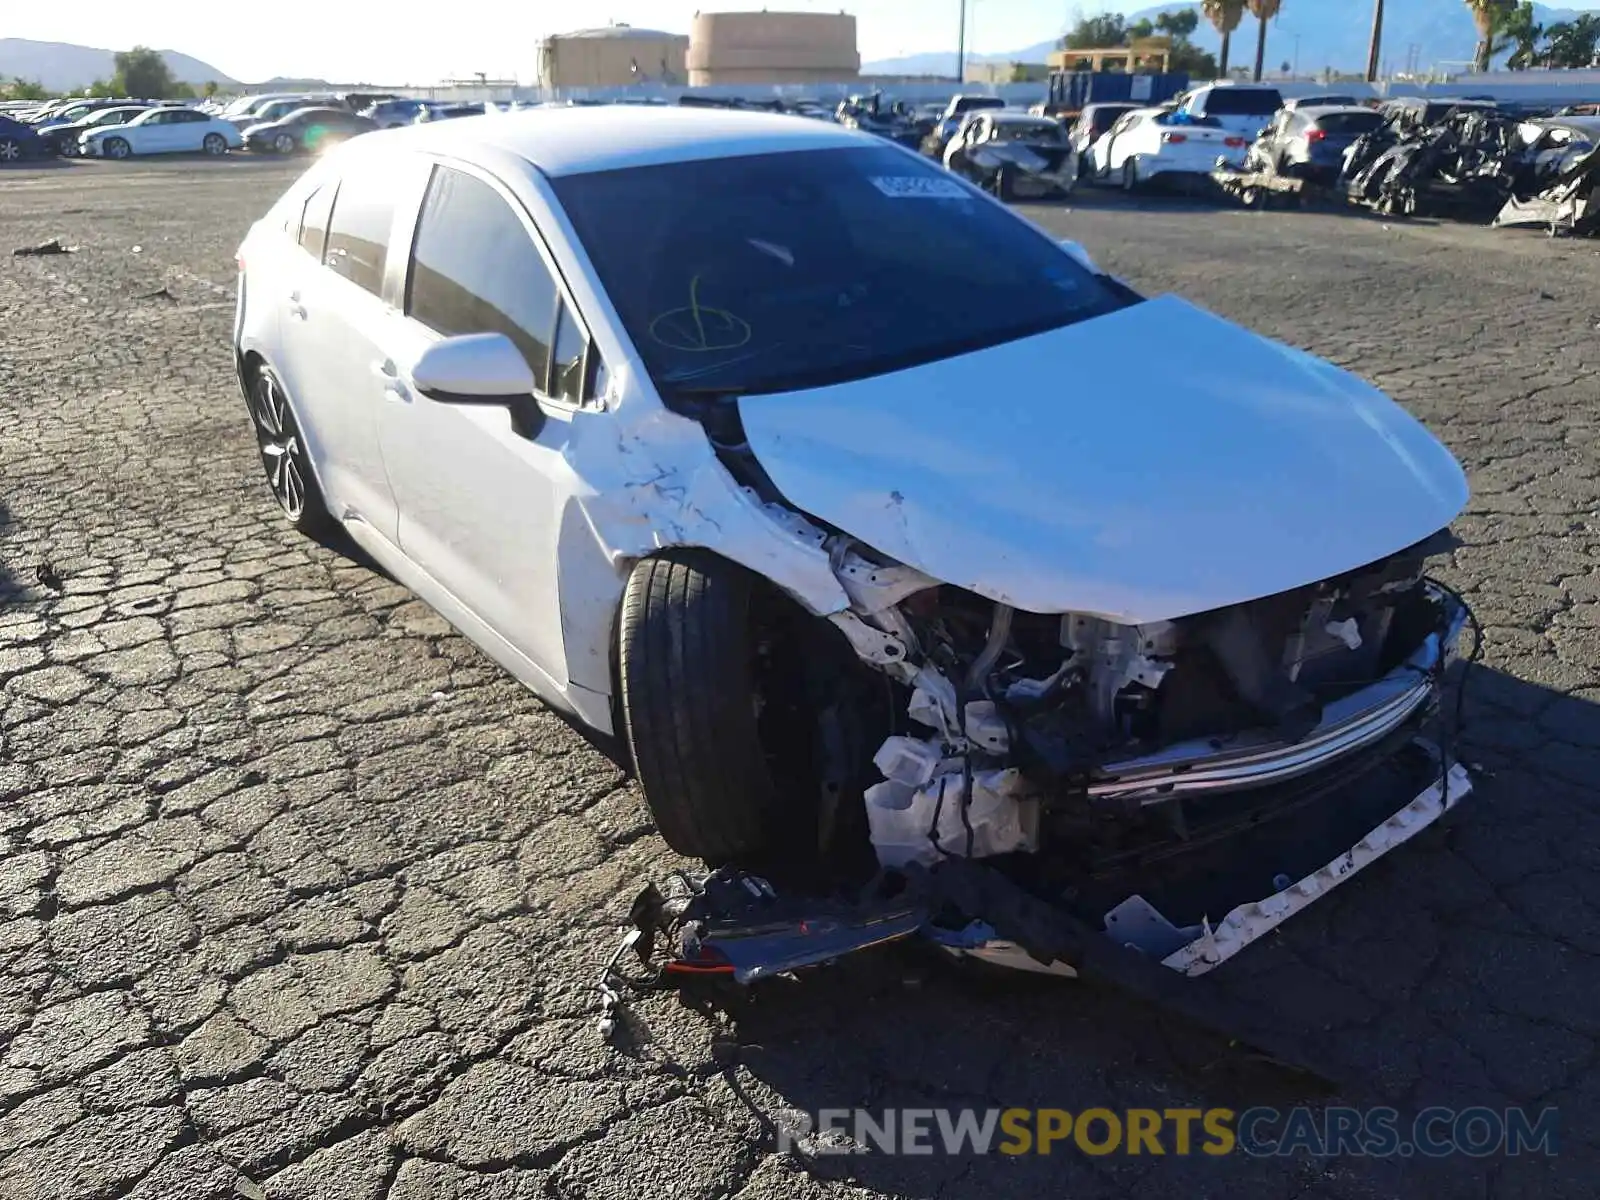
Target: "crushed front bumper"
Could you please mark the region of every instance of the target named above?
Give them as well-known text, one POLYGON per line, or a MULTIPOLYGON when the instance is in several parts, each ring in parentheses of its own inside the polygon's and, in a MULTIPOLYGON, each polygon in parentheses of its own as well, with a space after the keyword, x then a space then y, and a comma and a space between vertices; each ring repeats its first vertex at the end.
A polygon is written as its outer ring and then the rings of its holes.
POLYGON ((1394 732, 1435 699, 1440 671, 1453 663, 1460 635, 1469 618, 1465 607, 1439 589, 1430 593, 1446 614, 1443 632, 1430 633, 1409 657, 1377 681, 1328 704, 1318 725, 1301 741, 1285 744, 1260 735, 1241 735, 1220 749, 1215 739, 1204 738, 1176 744, 1149 755, 1107 764, 1097 771, 1086 789, 1090 796, 1163 803, 1182 795, 1260 787, 1331 768, 1339 759, 1368 747, 1394 732))

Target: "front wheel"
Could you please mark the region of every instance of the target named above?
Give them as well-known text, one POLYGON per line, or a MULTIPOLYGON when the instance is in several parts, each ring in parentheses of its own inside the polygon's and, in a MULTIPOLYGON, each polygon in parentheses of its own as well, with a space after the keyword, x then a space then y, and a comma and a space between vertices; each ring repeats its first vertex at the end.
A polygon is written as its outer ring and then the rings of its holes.
POLYGON ((295 146, 294 138, 290 135, 286 134, 279 134, 274 141, 274 148, 277 153, 283 155, 287 155, 293 153, 295 146))
POLYGON ((0 162, 13 163, 21 160, 23 153, 23 149, 19 140, 11 138, 0 138, 0 162))
POLYGON ((1137 163, 1134 157, 1130 156, 1124 160, 1121 170, 1121 184, 1124 191, 1131 194, 1137 191, 1139 184, 1139 179, 1137 163))
POLYGON ((132 152, 130 144, 121 137, 108 139, 104 146, 104 153, 107 158, 121 160, 129 158, 132 152))
POLYGON ((228 147, 226 139, 221 134, 214 133, 206 135, 203 140, 202 147, 204 152, 211 156, 220 156, 226 154, 228 147))

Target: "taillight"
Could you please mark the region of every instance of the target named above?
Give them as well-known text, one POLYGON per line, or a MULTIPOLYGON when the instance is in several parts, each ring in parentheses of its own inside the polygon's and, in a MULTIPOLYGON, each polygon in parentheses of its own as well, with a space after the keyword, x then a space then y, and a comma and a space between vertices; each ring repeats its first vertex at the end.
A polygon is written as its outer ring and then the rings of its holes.
POLYGON ((236 266, 239 273, 243 273, 245 270, 245 260, 241 251, 240 253, 236 254, 236 266))
POLYGON ((1313 143, 1324 141, 1327 137, 1326 131, 1319 129, 1312 129, 1307 132, 1305 136, 1307 141, 1313 143))
POLYGON ((1182 133, 1162 132, 1161 139, 1163 143, 1174 144, 1180 144, 1187 141, 1187 135, 1182 133))
POLYGON ((1246 138, 1234 136, 1229 136, 1224 139, 1224 144, 1229 147, 1245 147, 1248 143, 1246 138))

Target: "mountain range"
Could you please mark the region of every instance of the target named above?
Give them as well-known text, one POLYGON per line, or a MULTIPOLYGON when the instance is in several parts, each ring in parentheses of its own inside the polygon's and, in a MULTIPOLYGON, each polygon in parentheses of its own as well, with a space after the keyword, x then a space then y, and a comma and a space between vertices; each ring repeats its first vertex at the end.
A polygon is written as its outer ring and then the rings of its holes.
MULTIPOLYGON (((1273 72, 1286 61, 1293 65, 1298 51, 1298 71, 1309 74, 1328 67, 1341 71, 1363 70, 1367 59, 1372 7, 1370 0, 1285 0, 1279 18, 1268 26, 1267 62, 1273 72)), ((1465 64, 1473 58, 1478 38, 1471 16, 1463 0, 1387 0, 1383 56, 1387 70, 1404 70, 1410 64, 1423 71, 1435 64, 1465 64)), ((935 51, 862 64, 863 74, 955 75, 956 54, 935 51)), ((969 55, 969 61, 1044 62, 1056 45, 1053 39, 1004 54, 969 55)), ((1253 61, 1256 27, 1249 15, 1233 39, 1231 59, 1234 66, 1253 61)), ((1578 16, 1574 10, 1534 3, 1538 22, 1545 25, 1578 16)), ((1220 49, 1220 38, 1202 15, 1194 42, 1213 53, 1220 49)), ((1185 9, 1200 9, 1198 2, 1161 4, 1132 14, 1130 21, 1185 9)))
MULTIPOLYGON (((72 91, 111 77, 115 70, 114 51, 71 44, 0 37, 0 78, 16 77, 38 82, 51 91, 72 91)), ((163 50, 161 54, 177 80, 197 85, 215 81, 224 87, 236 82, 209 64, 175 51, 163 50)))

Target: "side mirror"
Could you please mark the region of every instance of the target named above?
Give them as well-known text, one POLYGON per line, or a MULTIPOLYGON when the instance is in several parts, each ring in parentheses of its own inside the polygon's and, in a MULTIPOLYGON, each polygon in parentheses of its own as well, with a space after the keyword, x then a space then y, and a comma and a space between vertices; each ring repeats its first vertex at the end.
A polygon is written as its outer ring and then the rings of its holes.
POLYGON ((416 392, 434 401, 446 404, 503 406, 509 408, 518 433, 532 437, 542 423, 542 412, 533 396, 539 384, 525 358, 508 336, 500 333, 484 333, 445 338, 428 346, 413 363, 409 373, 416 392))

